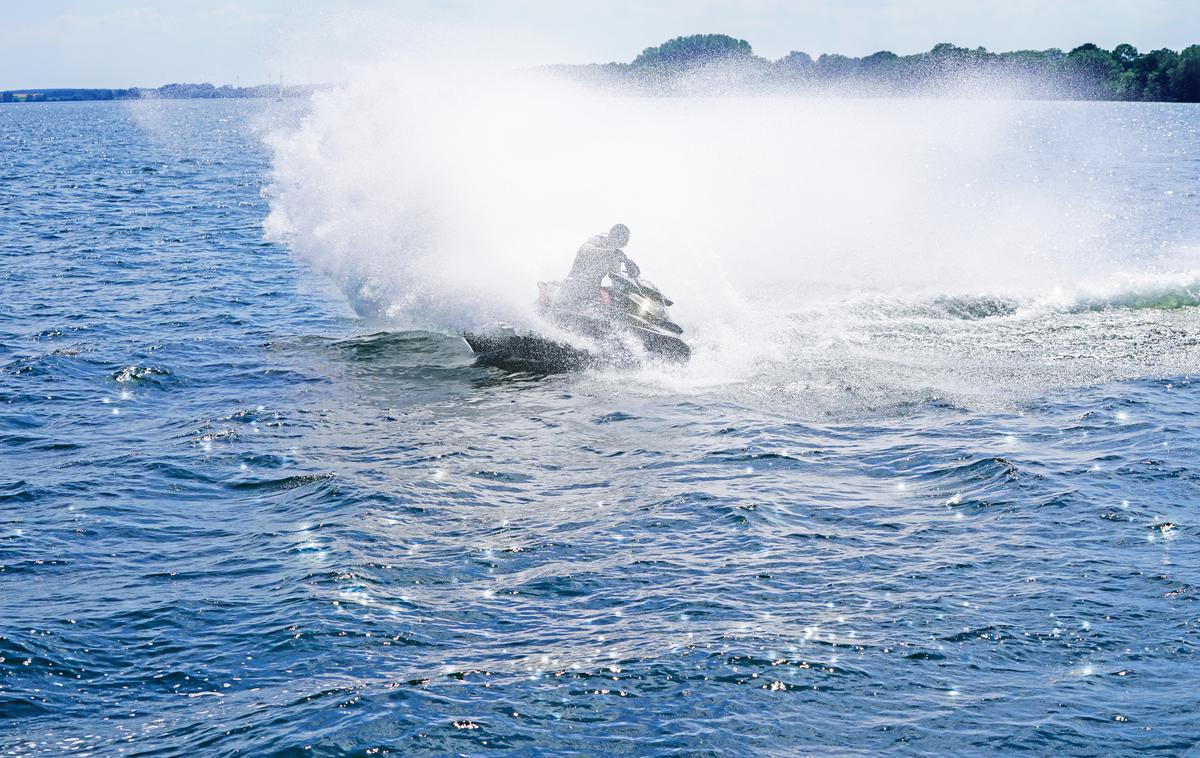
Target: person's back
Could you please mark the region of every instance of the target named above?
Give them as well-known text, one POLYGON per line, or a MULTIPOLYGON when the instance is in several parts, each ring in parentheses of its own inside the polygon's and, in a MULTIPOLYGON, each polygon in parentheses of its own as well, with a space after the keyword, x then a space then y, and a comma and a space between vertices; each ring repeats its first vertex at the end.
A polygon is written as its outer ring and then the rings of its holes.
POLYGON ((600 290, 604 277, 620 272, 623 265, 635 277, 638 273, 636 265, 628 259, 621 248, 629 241, 629 229, 621 224, 616 224, 608 233, 591 237, 581 246, 576 254, 571 270, 561 287, 556 298, 558 307, 578 308, 599 303, 600 290))

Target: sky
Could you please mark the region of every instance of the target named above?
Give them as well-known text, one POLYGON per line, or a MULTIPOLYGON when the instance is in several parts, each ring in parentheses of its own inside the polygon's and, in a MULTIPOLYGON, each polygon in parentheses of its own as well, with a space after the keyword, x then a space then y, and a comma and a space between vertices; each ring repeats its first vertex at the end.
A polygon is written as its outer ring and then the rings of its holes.
POLYGON ((1107 48, 1126 41, 1143 50, 1200 44, 1200 0, 391 0, 39 0, 0 0, 0 88, 156 86, 170 82, 256 83, 337 81, 352 75, 353 66, 383 55, 410 54, 511 65, 629 61, 643 49, 675 36, 698 33, 724 33, 749 40, 758 55, 776 59, 792 51, 862 55, 885 49, 901 54, 925 51, 941 41, 993 50, 1064 48, 1090 41, 1107 48))

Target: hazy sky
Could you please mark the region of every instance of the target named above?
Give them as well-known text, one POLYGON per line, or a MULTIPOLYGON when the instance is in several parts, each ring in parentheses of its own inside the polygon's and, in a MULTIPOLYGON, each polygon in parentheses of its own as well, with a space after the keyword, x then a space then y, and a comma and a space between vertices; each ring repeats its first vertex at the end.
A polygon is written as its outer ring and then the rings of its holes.
POLYGON ((380 55, 419 49, 457 58, 482 56, 504 64, 628 61, 644 48, 681 34, 720 32, 748 39, 757 53, 773 59, 793 50, 861 55, 885 48, 901 54, 927 50, 942 41, 997 50, 1057 47, 1068 49, 1087 40, 1108 48, 1127 41, 1144 50, 1200 43, 1200 0, 739 0, 357 0, 158 0, 0 0, 3 40, 0 44, 0 88, 74 86, 154 86, 177 80, 251 84, 284 77, 289 82, 334 80, 347 75, 345 65, 380 55))

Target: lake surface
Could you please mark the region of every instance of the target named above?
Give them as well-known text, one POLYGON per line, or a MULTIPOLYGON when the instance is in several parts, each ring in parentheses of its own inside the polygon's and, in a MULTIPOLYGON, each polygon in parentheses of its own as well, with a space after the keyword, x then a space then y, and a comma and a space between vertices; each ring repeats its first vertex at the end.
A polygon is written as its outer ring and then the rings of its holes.
MULTIPOLYGON (((678 318, 698 342, 695 367, 531 377, 479 367, 453 329, 415 330, 354 314, 341 291, 312 267, 319 238, 264 237, 273 165, 292 154, 262 138, 301 119, 299 103, 197 102, 0 105, 0 755, 561 755, 1194 754, 1200 747, 1200 243, 1200 108, 1157 104, 1026 104, 1009 177, 1041 173, 1040 206, 1113 202, 1098 237, 1113 271, 1078 289, 1003 289, 847 287, 826 275, 819 297, 795 282, 761 289, 770 304, 770 349, 743 355, 746 339, 722 332, 723 317, 679 296, 678 318), (1094 133, 1117 135, 1111 149, 1079 154, 1094 133)), ((647 272, 672 295, 672 272, 639 258, 647 272)))

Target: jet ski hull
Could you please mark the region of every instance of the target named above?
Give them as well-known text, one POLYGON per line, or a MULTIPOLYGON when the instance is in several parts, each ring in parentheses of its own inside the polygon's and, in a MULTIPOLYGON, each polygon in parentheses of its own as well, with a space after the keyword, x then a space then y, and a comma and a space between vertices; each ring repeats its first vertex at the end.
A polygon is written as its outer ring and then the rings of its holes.
POLYGON ((598 341, 594 351, 533 334, 521 334, 508 330, 484 334, 464 333, 464 339, 477 356, 477 364, 493 366, 508 370, 541 373, 559 373, 598 367, 633 367, 647 359, 684 362, 690 358, 690 348, 677 336, 655 330, 630 329, 627 334, 641 343, 641 351, 620 339, 618 335, 610 335, 608 340, 598 341))
POLYGON ((523 335, 508 331, 487 334, 464 333, 464 339, 476 355, 476 362, 480 365, 492 366, 512 371, 525 371, 539 373, 558 373, 582 369, 593 364, 593 356, 588 352, 570 345, 534 335, 523 335))
POLYGON ((553 297, 558 284, 540 281, 538 306, 543 317, 565 332, 578 336, 587 348, 535 334, 521 333, 506 325, 498 325, 487 333, 464 333, 464 340, 478 356, 477 363, 518 371, 556 373, 591 367, 634 367, 648 360, 683 362, 690 358, 691 350, 680 336, 683 330, 668 317, 667 306, 671 304, 654 285, 644 280, 615 274, 610 276, 613 286, 601 288, 597 302, 565 306, 553 297))
POLYGON ((654 329, 637 329, 631 331, 641 342, 643 348, 647 354, 657 359, 675 362, 687 362, 691 356, 691 348, 677 335, 654 329))

